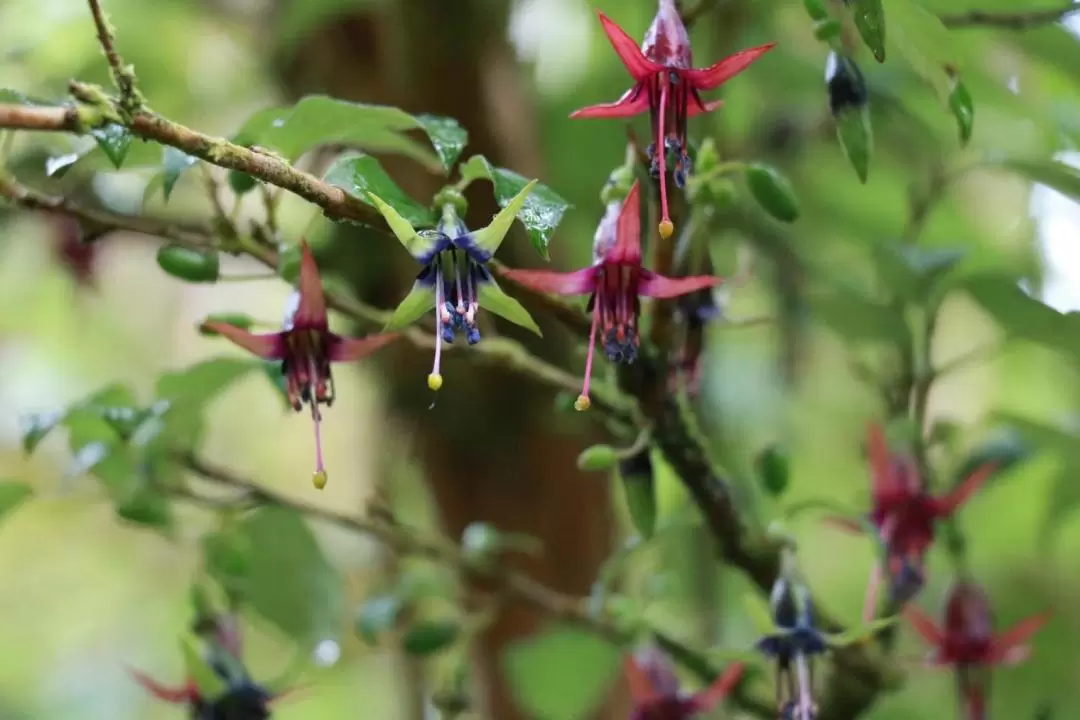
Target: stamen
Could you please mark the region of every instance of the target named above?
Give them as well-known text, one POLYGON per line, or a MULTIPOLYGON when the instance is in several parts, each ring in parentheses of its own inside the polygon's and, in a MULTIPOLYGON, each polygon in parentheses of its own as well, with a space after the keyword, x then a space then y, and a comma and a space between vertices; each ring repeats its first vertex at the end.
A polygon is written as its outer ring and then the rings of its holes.
POLYGON ((800 720, 812 720, 813 701, 812 699, 807 659, 803 653, 798 653, 796 657, 796 665, 798 677, 799 693, 799 712, 800 720))
POLYGON ((442 385, 442 377, 440 373, 442 334, 442 312, 444 300, 443 285, 443 280, 441 269, 437 268, 436 273, 436 306, 438 309, 436 313, 436 344, 434 362, 432 373, 428 377, 428 387, 433 391, 438 391, 442 385))
MULTIPOLYGON (((456 309, 460 315, 464 312, 466 300, 462 292, 461 274, 458 262, 457 261, 456 252, 452 251, 452 259, 454 271, 457 301, 456 309)), ((465 262, 468 263, 467 257, 465 262)))
POLYGON ((589 397, 589 388, 591 377, 592 364, 595 348, 595 339, 598 323, 599 316, 602 310, 601 295, 597 294, 596 299, 596 306, 594 310, 588 345, 585 373, 582 393, 577 399, 574 406, 577 411, 584 411, 589 409, 591 405, 589 397))
MULTIPOLYGON (((324 467, 324 463, 321 440, 321 413, 319 409, 319 404, 317 400, 314 400, 310 403, 314 428, 316 459, 316 469, 312 477, 313 483, 316 489, 322 490, 325 486, 328 480, 328 476, 324 467)), ((310 361, 311 382, 315 382, 316 377, 315 370, 315 359, 311 357, 310 361)))
POLYGON ((661 220, 659 224, 659 233, 662 239, 669 239, 674 231, 674 226, 670 219, 668 209, 666 181, 667 171, 667 149, 665 141, 666 129, 665 115, 669 89, 669 79, 665 76, 662 80, 659 113, 659 119, 657 133, 657 152, 660 156, 659 169, 661 201, 661 220))
MULTIPOLYGON (((870 622, 876 613, 879 589, 883 575, 882 560, 878 560, 873 566, 864 601, 863 617, 865 622, 870 622)), ((890 545, 895 528, 896 520, 895 516, 889 516, 883 524, 881 531, 881 539, 886 548, 890 545)))

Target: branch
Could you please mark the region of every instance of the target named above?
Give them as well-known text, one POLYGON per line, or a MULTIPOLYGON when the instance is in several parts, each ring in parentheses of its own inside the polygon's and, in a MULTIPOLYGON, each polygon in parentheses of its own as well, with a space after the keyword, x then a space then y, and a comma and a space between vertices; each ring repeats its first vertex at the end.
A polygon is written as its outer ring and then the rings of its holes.
POLYGON ((989 27, 1002 29, 1023 30, 1058 22, 1070 14, 1080 11, 1080 2, 1076 2, 1060 8, 1013 12, 999 11, 971 10, 963 13, 940 16, 941 22, 950 29, 959 29, 981 27, 989 27))
POLYGON ((110 68, 113 81, 120 93, 120 107, 125 111, 125 115, 129 115, 142 107, 144 103, 144 99, 138 89, 136 77, 132 66, 124 64, 119 54, 115 48, 115 40, 113 31, 100 5, 100 0, 88 0, 89 5, 97 31, 97 36, 110 68))
MULTIPOLYGON (((223 168, 244 172, 258 179, 289 191, 320 207, 327 216, 333 219, 357 221, 385 231, 385 222, 375 210, 336 187, 325 182, 311 174, 298 169, 282 158, 260 148, 246 148, 222 138, 202 134, 153 112, 138 110, 125 122, 118 111, 116 101, 105 98, 105 106, 90 104, 60 107, 30 107, 0 103, 0 128, 84 134, 92 129, 112 123, 122 124, 135 136, 179 149, 189 155, 223 168)), ((83 100, 102 101, 100 88, 72 81, 71 88, 74 95, 83 100)))
MULTIPOLYGON (((280 494, 187 452, 175 454, 177 461, 190 471, 207 480, 240 492, 245 500, 288 508, 310 519, 316 519, 378 540, 397 554, 422 557, 452 568, 463 576, 476 575, 481 572, 454 544, 423 538, 403 525, 344 514, 280 494)), ((624 630, 607 618, 589 612, 586 599, 563 594, 518 572, 502 570, 482 578, 491 581, 512 599, 529 605, 556 619, 578 626, 622 648, 629 648, 637 641, 634 633, 624 630)), ((707 659, 684 644, 662 633, 655 633, 657 643, 678 662, 696 674, 705 683, 711 682, 718 674, 707 659)), ((763 718, 771 717, 773 711, 767 703, 749 697, 743 692, 736 692, 736 699, 743 708, 763 718)), ((173 493, 209 507, 235 505, 226 501, 218 503, 184 489, 173 493)))

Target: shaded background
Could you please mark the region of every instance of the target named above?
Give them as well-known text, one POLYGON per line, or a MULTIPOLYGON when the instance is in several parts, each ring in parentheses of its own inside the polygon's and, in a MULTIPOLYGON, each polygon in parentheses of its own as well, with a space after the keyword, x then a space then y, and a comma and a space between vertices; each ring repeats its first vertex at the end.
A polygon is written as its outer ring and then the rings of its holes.
MULTIPOLYGON (((174 638, 187 620, 187 591, 206 514, 187 509, 175 541, 121 524, 89 478, 60 479, 69 460, 63 441, 52 437, 30 461, 21 454, 19 416, 63 404, 116 379, 149 393, 159 373, 233 350, 193 332, 205 314, 228 308, 275 321, 288 290, 277 281, 191 288, 154 268, 155 240, 114 236, 99 246, 95 290, 81 289, 52 249, 61 226, 35 216, 5 212, 0 240, 0 475, 30 481, 40 493, 0 528, 0 718, 167 718, 179 713, 153 705, 124 672, 129 663, 167 677, 181 671, 174 638)), ((455 116, 471 133, 470 149, 547 183, 574 204, 553 240, 553 263, 567 267, 585 262, 600 209, 598 189, 624 153, 625 129, 615 121, 568 121, 571 109, 616 98, 628 82, 591 10, 609 11, 634 37, 643 34, 654 8, 643 0, 452 0, 112 1, 109 5, 123 55, 134 64, 153 109, 202 131, 230 135, 252 112, 315 92, 455 116)), ((853 284, 874 293, 871 245, 903 236, 912 207, 936 174, 992 151, 1047 158, 1073 147, 1080 124, 1080 40, 1062 25, 1025 32, 969 30, 955 32, 957 56, 977 106, 972 146, 959 150, 954 121, 899 57, 879 67, 861 47, 857 57, 871 87, 876 145, 869 184, 859 184, 835 141, 823 80, 826 48, 815 40, 801 3, 726 0, 693 29, 698 65, 740 48, 775 40, 779 47, 724 88, 724 111, 692 122, 692 134, 715 137, 725 158, 767 159, 789 174, 803 213, 791 228, 766 221, 741 188, 730 224, 713 228, 718 270, 733 275, 736 247, 756 254, 755 279, 730 296, 732 319, 791 313, 792 277, 774 259, 796 257, 801 289, 853 284)), ((525 567, 561 590, 585 594, 602 559, 626 532, 623 500, 603 476, 579 474, 573 462, 581 448, 603 435, 598 423, 554 411, 552 393, 451 358, 441 405, 429 413, 423 382, 429 358, 402 348, 391 361, 335 370, 339 397, 325 427, 331 483, 322 495, 309 488, 312 442, 306 418, 286 414, 263 378, 247 377, 214 403, 205 456, 312 502, 360 512, 377 492, 389 496, 402 519, 457 535, 478 519, 542 537, 548 552, 525 567)), ((857 507, 868 499, 860 447, 865 421, 881 414, 880 400, 849 369, 852 354, 871 354, 848 319, 797 301, 803 330, 795 356, 777 325, 710 328, 702 422, 733 477, 748 477, 752 458, 767 442, 784 442, 792 455, 792 501, 824 495, 857 507)), ((1072 460, 1048 451, 1004 474, 962 511, 972 570, 986 584, 1003 624, 1052 604, 1059 612, 1027 666, 999 674, 993 704, 1000 717, 1031 717, 1044 700, 1068 718, 1078 705, 1076 566, 1080 523, 1069 507, 1072 460)), ((924 244, 967 249, 971 267, 1006 269, 1061 310, 1079 308, 1078 209, 1067 199, 1013 174, 977 169, 953 184, 925 220, 924 244)), ((664 476, 662 514, 676 526, 636 560, 627 592, 650 601, 648 618, 677 635, 740 647, 754 639, 738 600, 747 588, 740 576, 717 569, 677 483, 664 476)), ((1077 410, 1076 368, 1068 354, 1013 338, 1002 351, 947 376, 931 395, 930 416, 960 423, 955 454, 937 459, 944 474, 995 430, 994 412, 1006 411, 1050 423, 1077 410)), ((62 97, 69 77, 108 81, 86 7, 75 0, 5 0, 0 6, 0 85, 44 97, 62 97)), ((279 709, 280 718, 420 718, 425 671, 390 650, 373 651, 352 638, 322 652, 309 689, 279 709)), ((395 245, 315 220, 304 202, 288 197, 281 208, 285 235, 313 232, 325 262, 379 305, 397 301, 413 267, 395 245)), ((806 517, 795 523, 805 573, 833 613, 853 618, 860 609, 871 549, 806 517)), ((933 350, 941 363, 998 340, 1001 328, 962 292, 948 301, 933 350)), ((323 547, 346 573, 349 599, 357 603, 394 568, 376 545, 319 527, 323 547)), ((498 648, 537 621, 515 610, 486 635, 476 658, 482 701, 499 720, 513 717, 498 670, 498 648)), ((881 699, 871 718, 941 717, 941 703, 951 708, 952 681, 945 673, 915 672, 904 691, 881 699)), ((78 174, 45 184, 38 169, 23 179, 60 192, 97 193, 116 207, 138 208, 149 172, 78 174)), ((289 642, 255 622, 248 654, 256 677, 278 672, 291 658, 289 642)), ((181 217, 209 213, 196 172, 182 178, 166 212, 181 217)), ((385 167, 419 199, 441 182, 392 157, 385 167)), ((923 606, 938 611, 951 568, 936 552, 923 606)), ((541 320, 549 339, 539 352, 577 368, 580 362, 554 324, 541 320)), ((519 229, 502 257, 512 264, 539 264, 519 229)), ((495 209, 485 185, 470 189, 474 227, 495 209)), ((925 5, 942 13, 964 10, 969 4, 939 0, 925 5)), ((764 524, 777 510, 760 497, 752 504, 764 524)), ((1023 9, 1032 3, 985 0, 978 7, 1023 9)), ((914 657, 924 650, 904 632, 900 653, 914 657)), ((52 153, 64 150, 63 139, 44 139, 52 153)), ((235 261, 225 269, 249 273, 254 267, 235 261)))

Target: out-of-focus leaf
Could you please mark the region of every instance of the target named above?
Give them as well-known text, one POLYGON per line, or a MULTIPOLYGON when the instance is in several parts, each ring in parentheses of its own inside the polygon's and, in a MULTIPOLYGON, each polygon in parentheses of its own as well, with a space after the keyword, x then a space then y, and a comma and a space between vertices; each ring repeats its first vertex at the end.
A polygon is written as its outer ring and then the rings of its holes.
POLYGON ((231 523, 203 536, 201 544, 204 568, 209 576, 215 579, 230 597, 236 599, 245 598, 248 592, 248 578, 252 560, 253 552, 249 535, 239 530, 235 525, 231 523))
POLYGON ((174 520, 171 504, 168 497, 145 484, 136 487, 134 493, 116 503, 116 511, 119 517, 129 522, 168 532, 173 528, 174 520))
POLYGON ((410 625, 402 640, 402 646, 406 653, 415 656, 426 656, 436 653, 449 647, 457 640, 461 633, 461 625, 453 619, 433 619, 419 621, 410 625))
POLYGON ((511 689, 520 707, 530 716, 547 720, 581 720, 588 717, 605 695, 620 666, 621 654, 618 648, 606 641, 584 631, 567 627, 555 627, 538 635, 512 645, 505 653, 504 664, 511 689))
POLYGON ((618 455, 615 449, 609 445, 601 444, 588 447, 581 452, 577 459, 577 465, 579 469, 588 472, 598 472, 613 469, 618 461, 618 455))
POLYGON ((870 162, 873 150, 873 133, 868 106, 856 109, 853 108, 840 113, 835 117, 838 140, 845 155, 862 183, 867 183, 870 162))
POLYGON ((853 0, 852 9, 855 25, 864 42, 872 52, 876 60, 880 63, 885 62, 886 52, 885 40, 886 34, 885 17, 882 0, 853 0))
POLYGON ((61 155, 47 158, 45 164, 45 173, 47 177, 62 177, 68 170, 85 156, 86 152, 80 153, 68 153, 61 155))
POLYGON ((249 603, 253 610, 298 642, 309 643, 338 636, 343 622, 344 595, 341 577, 325 556, 302 516, 293 510, 281 507, 264 507, 247 516, 239 525, 239 531, 246 535, 252 549, 248 577, 249 603))
POLYGON ((234 137, 236 143, 244 145, 259 145, 275 150, 291 161, 319 145, 338 144, 350 146, 368 151, 397 153, 421 162, 433 169, 442 169, 442 164, 428 148, 405 133, 421 127, 420 121, 396 107, 347 102, 323 95, 311 95, 302 98, 293 106, 263 110, 248 119, 234 137))
POLYGON ((201 696, 207 698, 219 698, 227 692, 228 688, 226 681, 218 675, 205 657, 196 638, 186 634, 181 641, 181 648, 186 674, 196 686, 201 696))
POLYGON ((358 635, 369 645, 376 645, 380 635, 396 628, 401 613, 407 604, 405 599, 400 595, 395 593, 384 593, 367 598, 360 610, 355 623, 355 629, 358 635))
POLYGON ((999 274, 986 273, 967 277, 957 282, 956 287, 966 291, 990 315, 994 318, 1008 336, 1015 338, 1021 338, 1053 348, 1071 350, 1073 341, 1068 332, 1068 324, 1062 314, 1026 294, 1013 279, 999 274))
POLYGON ((999 474, 1032 457, 1034 449, 1014 426, 1005 425, 971 451, 957 469, 953 478, 953 486, 958 485, 978 469, 992 463, 995 467, 995 474, 999 474))
POLYGON ((323 176, 325 182, 341 188, 351 196, 371 206, 367 193, 372 193, 392 207, 415 228, 432 227, 435 223, 435 218, 430 209, 418 203, 407 195, 389 176, 374 157, 360 153, 351 152, 342 155, 334 161, 323 176))
POLYGON ((96 140, 98 146, 117 170, 122 167, 134 138, 123 126, 113 123, 101 127, 92 129, 89 134, 96 140))
POLYGON ((168 201, 175 186, 181 175, 199 160, 171 146, 166 146, 163 151, 162 163, 163 171, 162 191, 165 201, 168 201))
POLYGON ((789 182, 776 168, 758 163, 753 163, 746 168, 746 180, 751 193, 760 206, 773 217, 784 222, 793 222, 799 217, 799 211, 794 192, 789 182))
POLYGON ((780 497, 786 492, 790 479, 790 472, 788 456, 783 447, 774 444, 765 448, 755 459, 755 467, 762 486, 771 497, 780 497))
POLYGON ((829 19, 829 14, 822 0, 803 0, 805 10, 812 20, 819 22, 829 19))
POLYGON ((967 250, 960 248, 940 248, 917 246, 899 242, 891 241, 873 245, 873 255, 880 278, 892 294, 913 302, 925 302, 940 280, 965 257, 967 250))
POLYGON ((817 295, 810 300, 815 316, 842 336, 852 341, 895 343, 905 338, 909 331, 904 319, 895 308, 865 298, 851 291, 838 289, 830 292, 817 295))
POLYGON ((936 16, 915 0, 889 0, 888 5, 889 32, 886 46, 894 49, 903 56, 917 73, 932 85, 941 101, 945 103, 949 94, 949 69, 957 66, 954 54, 956 44, 949 31, 936 16))
POLYGON ((455 119, 451 118, 426 114, 422 114, 414 117, 427 134, 441 161, 446 171, 449 172, 457 161, 468 142, 468 133, 455 119))
MULTIPOLYGON (((571 205, 549 187, 538 183, 526 199, 524 206, 517 216, 525 227, 531 243, 544 259, 549 259, 548 249, 550 237, 561 221, 565 212, 571 205)), ((489 179, 493 184, 495 198, 500 207, 506 207, 510 202, 528 183, 528 179, 510 170, 494 167, 484 156, 474 155, 461 165, 459 170, 466 184, 478 179, 489 179)))
POLYGON ((33 453, 37 446, 63 419, 66 415, 66 411, 47 411, 23 416, 20 421, 22 433, 22 440, 24 452, 28 454, 33 453))
POLYGON ((29 499, 33 494, 33 490, 28 484, 11 480, 0 481, 0 521, 29 499))
POLYGON ((168 403, 165 419, 168 428, 175 441, 190 447, 196 447, 201 437, 204 410, 207 404, 241 377, 259 367, 259 362, 246 359, 228 358, 216 358, 199 363, 183 370, 168 372, 159 377, 155 387, 158 399, 168 403))
POLYGON ((227 175, 227 181, 229 186, 236 195, 241 196, 252 190, 257 186, 258 182, 254 177, 244 172, 235 170, 230 170, 227 175))
POLYGON ((1049 159, 1036 159, 1006 158, 998 160, 993 160, 989 163, 1009 170, 1021 175, 1037 183, 1043 184, 1075 201, 1080 203, 1080 170, 1064 163, 1049 159))

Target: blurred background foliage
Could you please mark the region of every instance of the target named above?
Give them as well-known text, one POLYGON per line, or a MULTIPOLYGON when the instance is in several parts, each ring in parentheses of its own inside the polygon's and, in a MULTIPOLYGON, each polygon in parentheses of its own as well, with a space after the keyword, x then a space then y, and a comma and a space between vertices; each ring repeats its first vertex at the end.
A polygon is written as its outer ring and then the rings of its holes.
MULTIPOLYGON (((997 717, 1032 717, 1048 701, 1063 718, 1080 706, 1076 558, 1080 550, 1077 412, 1077 295, 1080 176, 1050 160, 1065 159, 1080 137, 1080 38, 1064 23, 1027 30, 956 28, 947 46, 975 103, 974 135, 962 149, 954 117, 891 34, 888 61, 879 65, 857 41, 852 48, 869 87, 875 145, 867 184, 861 184, 838 146, 824 82, 827 47, 816 39, 801 1, 720 0, 692 29, 698 66, 740 48, 776 40, 778 48, 723 88, 724 109, 691 122, 694 138, 714 137, 723 160, 764 160, 784 170, 795 190, 802 216, 788 227, 767 219, 739 183, 733 203, 704 224, 718 272, 734 276, 740 256, 753 256, 755 275, 728 297, 728 318, 777 317, 770 325, 710 327, 701 421, 744 504, 762 526, 784 514, 756 485, 752 462, 766 445, 780 442, 790 455, 791 483, 784 505, 823 496, 857 509, 868 504, 868 476, 861 449, 866 421, 885 415, 881 392, 852 369, 856 362, 884 374, 898 370, 890 302, 902 290, 889 244, 917 236, 920 246, 964 251, 934 287, 948 292, 931 351, 935 367, 976 352, 935 384, 927 416, 948 440, 931 458, 941 484, 988 442, 1026 442, 1038 450, 1000 475, 960 513, 972 572, 987 588, 1003 625, 1052 604, 1057 614, 1027 665, 998 673, 992 703, 997 717), (1020 173, 989 164, 1010 159, 1026 161, 1020 173), (1053 310, 1015 290, 1017 282, 1053 310)), ((154 704, 126 675, 128 664, 176 678, 182 670, 174 638, 188 620, 187 587, 200 562, 200 538, 215 522, 201 509, 180 506, 170 538, 118 520, 90 478, 63 476, 70 457, 61 438, 50 436, 32 458, 23 457, 20 417, 69 403, 108 383, 126 382, 146 401, 161 373, 231 352, 193 330, 205 314, 227 308, 275 321, 288 288, 274 281, 200 287, 165 278, 153 265, 154 242, 112 235, 101 247, 94 290, 82 289, 52 252, 57 220, 3 210, 0 256, 0 476, 29 482, 37 494, 0 526, 0 718, 168 718, 177 711, 154 704)), ((385 20, 432 9, 421 0, 110 0, 120 46, 155 111, 208 133, 231 135, 256 111, 345 86, 356 100, 410 97, 408 66, 436 45, 484 59, 490 48, 469 43, 467 27, 430 28, 455 37, 399 36, 385 20), (358 56, 384 58, 360 67, 338 62, 334 37, 358 56)), ((573 204, 552 241, 552 262, 566 268, 588 261, 603 181, 622 158, 627 135, 615 121, 568 121, 570 110, 618 97, 628 80, 592 14, 601 8, 639 38, 656 10, 651 0, 456 0, 469 18, 485 17, 516 52, 486 66, 483 117, 502 148, 501 164, 540 178, 573 204)), ((336 369, 339 399, 325 427, 331 483, 320 495, 307 482, 312 445, 306 419, 286 412, 264 377, 247 374, 210 402, 204 455, 269 486, 335 509, 360 511, 375 497, 388 499, 401 519, 429 529, 439 524, 411 424, 386 411, 390 366, 336 369)), ((440 668, 422 668, 390 647, 371 648, 352 636, 350 618, 363 599, 403 573, 448 589, 450 578, 418 562, 395 563, 374 543, 315 524, 316 537, 345 584, 340 632, 313 657, 306 689, 279 707, 278 718, 420 718, 419 688, 438 685, 440 668)), ((676 479, 661 474, 661 534, 632 558, 621 592, 650 622, 699 645, 746 648, 755 638, 740 601, 749 587, 739 574, 717 567, 708 541, 676 479)), ((108 82, 86 6, 71 0, 5 0, 0 5, 0 86, 47 100, 64 96, 68 78, 108 82)), ((122 173, 89 156, 62 177, 45 178, 45 159, 77 151, 82 140, 22 135, 15 170, 25 183, 125 210, 138 210, 161 153, 138 142, 122 173)), ((837 533, 809 514, 792 521, 804 572, 830 613, 856 618, 871 557, 869 543, 837 533)), ((902 691, 882 697, 867 718, 949 717, 954 689, 948 674, 914 670, 902 691)), ((297 650, 291 638, 252 615, 247 657, 257 678, 280 671, 297 650)), ((283 234, 325 243, 337 231, 291 196, 282 203, 283 234)), ((198 173, 185 174, 168 205, 150 202, 153 211, 179 219, 210 214, 198 173)), ((1055 7, 1021 0, 928 0, 921 4, 934 13, 1055 7)), ((931 581, 918 602, 937 614, 953 569, 940 547, 931 554, 931 581)), ((618 520, 606 543, 617 548, 631 531, 620 492, 609 499, 618 520)), ((580 449, 587 424, 558 414, 553 427, 580 449)), ((510 435, 483 448, 530 462, 510 435)), ((379 249, 333 256, 382 269, 379 249)), ((898 653, 914 658, 926 650, 905 630, 898 653)), ((426 86, 455 87, 454 61, 426 86)), ((558 565, 574 551, 570 536, 550 560, 558 565)), ((522 502, 511 475, 500 500, 522 502)), ((551 515, 545 539, 561 534, 560 517, 551 515)), ((516 230, 508 244, 527 250, 525 234, 516 230)), ((255 267, 237 259, 225 267, 243 273, 255 267)), ((588 506, 602 527, 609 509, 588 506)), ((573 483, 604 484, 599 474, 573 483)), ((420 96, 407 110, 427 111, 420 96)))

